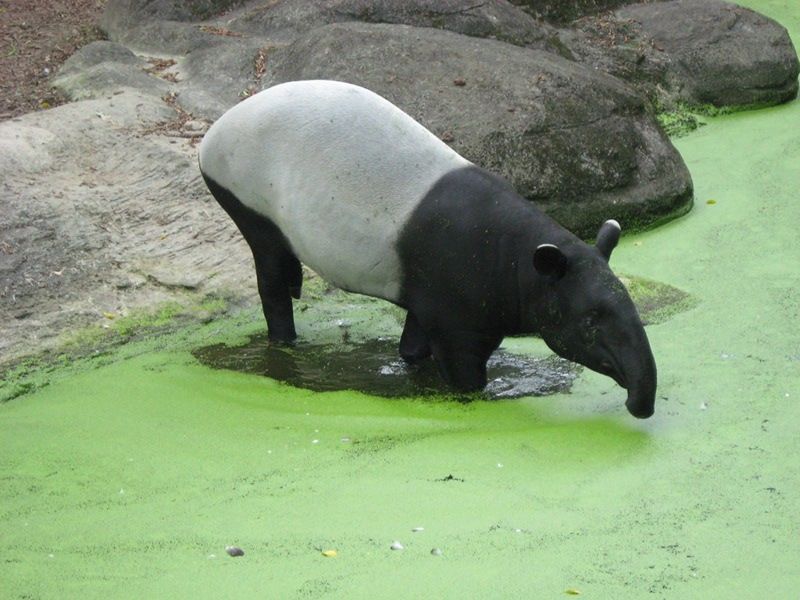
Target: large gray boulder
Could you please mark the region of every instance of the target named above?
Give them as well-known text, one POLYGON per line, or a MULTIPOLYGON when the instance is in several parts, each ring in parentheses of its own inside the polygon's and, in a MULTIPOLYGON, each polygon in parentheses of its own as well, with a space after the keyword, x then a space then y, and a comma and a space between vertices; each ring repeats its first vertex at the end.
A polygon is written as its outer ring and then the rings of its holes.
POLYGON ((555 28, 535 19, 506 0, 495 0, 491 2, 477 2, 471 0, 373 0, 276 0, 265 6, 247 6, 225 22, 232 30, 249 32, 263 35, 295 37, 319 26, 342 22, 355 22, 399 24, 442 29, 475 37, 492 38, 518 45, 532 46, 557 51, 555 28))
POLYGON ((675 0, 664 2, 627 6, 615 12, 615 18, 637 22, 646 37, 669 57, 668 82, 681 98, 696 103, 707 103, 719 106, 781 103, 796 97, 798 89, 798 57, 786 29, 774 21, 751 10, 720 0, 675 0))
POLYGON ((628 81, 663 106, 669 107, 676 104, 730 106, 768 105, 789 101, 797 96, 798 58, 787 31, 780 24, 755 12, 721 0, 672 0, 663 2, 641 3, 623 7, 612 13, 578 20, 570 30, 561 30, 560 39, 578 61, 628 81))
POLYGON ((292 80, 322 78, 350 81, 376 91, 409 113, 474 163, 505 176, 521 194, 532 200, 577 234, 591 237, 605 218, 617 218, 626 228, 637 228, 689 210, 692 200, 692 182, 681 157, 648 114, 640 98, 619 80, 586 69, 553 54, 428 28, 350 23, 319 27, 271 54, 264 86, 292 80))

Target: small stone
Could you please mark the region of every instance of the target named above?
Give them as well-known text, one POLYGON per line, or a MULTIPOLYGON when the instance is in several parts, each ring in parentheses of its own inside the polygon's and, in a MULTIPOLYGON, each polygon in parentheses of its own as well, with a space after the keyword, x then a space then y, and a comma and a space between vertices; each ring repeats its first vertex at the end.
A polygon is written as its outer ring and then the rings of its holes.
POLYGON ((452 132, 448 131, 445 131, 440 137, 440 138, 443 142, 448 143, 453 142, 455 138, 452 132))
POLYGON ((462 87, 466 85, 466 81, 462 78, 457 78, 453 80, 453 84, 458 87, 462 87))
POLYGON ((436 556, 442 556, 443 553, 441 549, 437 548, 433 548, 431 551, 431 555, 436 556))
POLYGON ((701 410, 707 410, 708 405, 707 404, 706 402, 701 402, 699 408, 701 410))
POLYGON ((188 120, 183 126, 184 131, 191 132, 203 132, 208 128, 204 122, 196 120, 188 120))
POLYGON ((241 548, 234 546, 227 546, 225 550, 228 555, 232 557, 239 557, 244 556, 244 552, 241 548))
POLYGON ((391 550, 400 551, 400 550, 404 550, 404 546, 398 541, 394 541, 390 546, 391 550))
POLYGON ((412 528, 412 532, 416 532, 415 533, 424 531, 424 527, 419 526, 421 527, 416 527, 412 528))

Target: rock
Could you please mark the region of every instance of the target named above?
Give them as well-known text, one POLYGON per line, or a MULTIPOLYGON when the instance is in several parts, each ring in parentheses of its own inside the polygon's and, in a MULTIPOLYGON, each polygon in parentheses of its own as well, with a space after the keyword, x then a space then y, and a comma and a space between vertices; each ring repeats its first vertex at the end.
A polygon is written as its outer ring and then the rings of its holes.
POLYGON ((122 94, 70 103, 0 123, 0 291, 0 370, 22 356, 60 345, 62 333, 108 320, 102 314, 135 311, 150 313, 166 304, 201 302, 208 293, 240 304, 257 298, 248 250, 228 216, 210 198, 197 170, 196 149, 187 140, 151 133, 155 125, 175 118, 175 111, 159 97, 126 91, 122 94), (140 275, 141 265, 165 264, 175 273, 155 272, 164 282, 140 275), (27 313, 33 316, 23 319, 14 317, 27 313))
POLYGON ((627 4, 631 3, 631 0, 560 0, 556 1, 550 0, 510 0, 515 4, 525 8, 529 13, 537 18, 542 19, 563 25, 587 15, 595 14, 627 4))
POLYGON ((241 1, 239 0, 108 0, 101 21, 101 26, 107 31, 115 31, 129 29, 139 26, 143 21, 200 21, 222 13, 241 1))
POLYGON ((208 128, 208 124, 202 121, 198 120, 190 120, 183 124, 183 131, 189 133, 196 133, 201 134, 205 132, 208 128))
POLYGON ((53 149, 59 145, 58 136, 47 129, 35 125, 21 124, 16 120, 0 122, 0 174, 25 173, 35 174, 50 168, 53 163, 53 149))
POLYGON ((441 137, 446 131, 453 137, 452 147, 474 163, 505 176, 522 195, 532 200, 577 234, 591 238, 604 218, 617 218, 625 228, 639 228, 688 210, 692 200, 692 181, 680 156, 646 111, 641 99, 619 80, 588 70, 550 53, 426 28, 348 23, 323 26, 300 37, 295 43, 271 54, 265 86, 295 79, 330 78, 360 84, 384 96, 441 137), (452 85, 456 78, 463 78, 469 86, 452 85))
POLYGON ((731 106, 768 105, 789 101, 797 95, 798 58, 787 32, 782 26, 757 13, 720 0, 673 0, 664 2, 634 4, 605 15, 577 20, 572 29, 560 31, 559 39, 575 59, 582 63, 625 80, 663 107, 670 108, 677 104, 731 106))
POLYGON ((232 29, 267 35, 279 34, 294 36, 324 25, 343 22, 358 22, 400 24, 441 29, 476 37, 493 38, 518 45, 526 45, 556 50, 548 39, 556 36, 553 28, 538 21, 506 0, 479 3, 472 0, 407 0, 401 3, 394 0, 312 0, 301 2, 294 0, 279 0, 264 7, 258 5, 228 21, 227 25, 232 29))
POLYGON ((185 54, 194 49, 201 48, 209 42, 209 35, 188 21, 195 20, 210 16, 230 6, 232 0, 205 0, 190 3, 185 0, 108 0, 98 23, 109 39, 132 48, 153 53, 176 54, 185 54), (195 5, 194 11, 189 7, 195 5))
POLYGON ((81 48, 66 60, 59 70, 59 74, 71 74, 82 71, 99 64, 107 62, 137 66, 143 69, 147 65, 146 61, 138 57, 125 46, 109 41, 101 40, 92 42, 81 48))
POLYGON ((669 58, 662 50, 658 50, 649 38, 643 35, 639 26, 634 21, 618 19, 609 14, 593 17, 582 18, 574 22, 570 28, 559 30, 558 37, 564 48, 567 56, 589 68, 606 73, 623 80, 647 98, 654 99, 666 99, 665 87, 669 58))
POLYGON ((224 42, 216 41, 192 52, 185 59, 183 65, 184 82, 180 89, 180 103, 182 107, 197 117, 202 117, 213 121, 223 114, 226 110, 257 89, 258 80, 255 67, 255 59, 261 49, 267 45, 266 41, 260 38, 229 38, 224 42))
POLYGON ((135 89, 140 92, 161 96, 169 90, 167 82, 148 74, 143 69, 149 65, 124 46, 106 41, 96 41, 80 49, 67 60, 53 80, 53 86, 60 90, 71 100, 80 100, 100 97, 125 88, 135 89))
POLYGON ((796 52, 786 29, 774 21, 751 10, 720 0, 673 0, 666 2, 637 4, 619 9, 613 14, 616 19, 633 21, 638 24, 643 35, 668 57, 667 84, 680 99, 693 103, 721 106, 782 103, 797 97, 799 64, 796 52))

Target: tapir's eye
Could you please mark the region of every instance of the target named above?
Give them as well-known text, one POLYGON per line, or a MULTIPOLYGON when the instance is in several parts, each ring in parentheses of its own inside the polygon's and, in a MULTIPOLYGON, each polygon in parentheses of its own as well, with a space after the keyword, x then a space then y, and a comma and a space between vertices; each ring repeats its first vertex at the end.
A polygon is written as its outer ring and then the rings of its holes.
POLYGON ((584 321, 585 325, 591 327, 596 327, 599 322, 600 316, 599 311, 591 311, 585 316, 584 321))
POLYGON ((593 333, 597 330, 599 325, 601 316, 599 311, 591 311, 584 316, 581 323, 582 328, 586 334, 593 333))

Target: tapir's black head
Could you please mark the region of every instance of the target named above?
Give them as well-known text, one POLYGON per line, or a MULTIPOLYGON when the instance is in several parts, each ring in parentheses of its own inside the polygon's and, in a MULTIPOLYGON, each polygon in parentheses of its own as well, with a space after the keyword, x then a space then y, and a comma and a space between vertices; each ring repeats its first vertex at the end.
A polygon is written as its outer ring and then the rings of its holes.
POLYGON ((636 309, 625 288, 608 266, 608 260, 619 238, 620 228, 616 221, 608 221, 600 228, 595 247, 577 243, 561 248, 551 244, 543 244, 537 247, 534 254, 534 267, 540 279, 536 296, 531 308, 536 311, 536 321, 541 335, 550 348, 559 355, 613 378, 618 384, 628 390, 627 408, 635 417, 646 418, 653 415, 656 385, 656 368, 647 337, 636 309))

